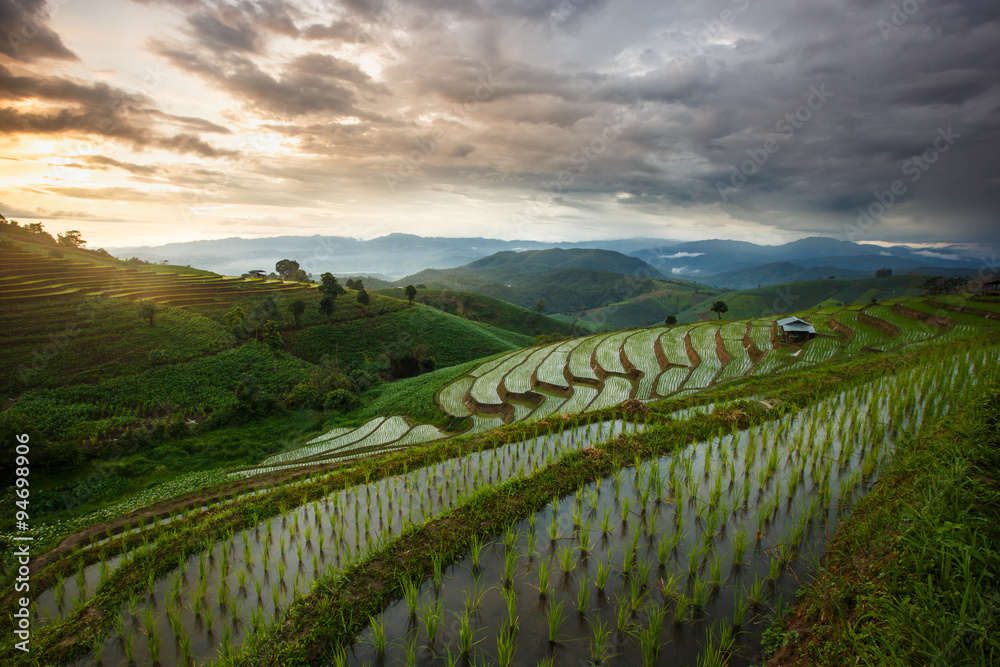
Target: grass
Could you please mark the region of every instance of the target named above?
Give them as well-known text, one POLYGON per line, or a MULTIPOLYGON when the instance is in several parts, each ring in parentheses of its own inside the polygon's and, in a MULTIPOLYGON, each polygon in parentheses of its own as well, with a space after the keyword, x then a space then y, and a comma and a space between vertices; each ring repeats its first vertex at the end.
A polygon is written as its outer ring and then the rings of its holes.
POLYGON ((994 481, 1000 467, 1000 427, 1000 384, 995 367, 986 370, 991 375, 972 401, 928 434, 898 443, 896 456, 884 471, 879 485, 860 501, 831 542, 825 569, 818 575, 784 625, 773 664, 841 665, 846 664, 910 665, 915 664, 987 665, 1000 663, 1000 617, 995 583, 1000 575, 1000 533, 997 512, 1000 497, 994 481))

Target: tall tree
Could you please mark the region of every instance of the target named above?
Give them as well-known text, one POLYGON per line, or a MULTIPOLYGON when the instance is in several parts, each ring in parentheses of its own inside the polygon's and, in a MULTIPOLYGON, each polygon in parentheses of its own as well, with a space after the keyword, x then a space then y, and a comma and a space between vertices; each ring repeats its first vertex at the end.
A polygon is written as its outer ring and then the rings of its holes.
POLYGON ((321 280, 319 290, 325 295, 335 298, 340 295, 345 293, 346 291, 339 283, 336 277, 331 272, 326 272, 321 275, 321 280))
POLYGON ((276 272, 284 279, 289 279, 293 277, 296 271, 298 271, 300 267, 298 262, 290 259, 282 259, 277 262, 275 266, 276 272))
POLYGON ((541 315, 546 307, 546 302, 544 298, 539 298, 534 307, 534 311, 540 315, 541 315))
POLYGON ((57 235, 57 243, 63 245, 74 248, 83 248, 87 243, 81 237, 81 232, 77 230, 70 230, 63 234, 57 235))
POLYGON ((147 299, 144 299, 139 302, 138 314, 141 319, 148 319, 150 328, 154 326, 154 320, 155 316, 160 310, 159 305, 152 301, 147 299))
POLYGON ((278 330, 277 323, 273 320, 268 320, 264 323, 263 332, 263 342, 271 349, 273 363, 275 372, 277 371, 276 362, 275 351, 283 347, 284 342, 278 330))
POLYGON ((416 288, 412 285, 407 285, 404 291, 407 299, 411 307, 417 292, 416 288))
POLYGON ((358 292, 357 298, 357 302, 366 307, 369 305, 371 300, 369 295, 365 289, 361 287, 358 292))
POLYGON ((301 316, 305 311, 306 305, 302 300, 297 300, 292 302, 289 307, 294 319, 296 328, 299 326, 301 316))
POLYGON ((718 300, 711 305, 710 310, 718 314, 718 319, 722 320, 721 319, 722 314, 728 311, 729 309, 728 305, 724 301, 718 300))
POLYGON ((320 313, 326 316, 328 324, 331 322, 331 315, 333 314, 335 307, 335 297, 331 295, 327 295, 322 297, 319 304, 319 309, 320 313))
POLYGON ((240 306, 236 306, 225 314, 225 320, 226 326, 230 333, 234 335, 238 335, 243 326, 246 317, 245 312, 240 306))
POLYGON ((675 315, 671 314, 666 316, 665 321, 665 325, 670 326, 671 326, 677 323, 677 319, 675 315))

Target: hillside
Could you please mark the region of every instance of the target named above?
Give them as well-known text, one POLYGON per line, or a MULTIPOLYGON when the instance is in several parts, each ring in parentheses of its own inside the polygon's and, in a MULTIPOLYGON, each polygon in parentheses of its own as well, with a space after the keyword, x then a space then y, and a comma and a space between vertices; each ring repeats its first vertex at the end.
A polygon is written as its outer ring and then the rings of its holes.
POLYGON ((660 324, 669 315, 675 315, 707 300, 712 301, 721 291, 699 283, 679 280, 660 281, 655 290, 622 301, 571 315, 559 315, 558 318, 592 332, 599 332, 660 324))
POLYGON ((705 283, 718 287, 733 290, 743 290, 789 283, 820 279, 828 279, 828 277, 858 279, 871 277, 873 272, 852 270, 830 266, 805 267, 789 262, 777 262, 731 271, 723 272, 701 278, 705 283))
MULTIPOLYGON (((541 316, 532 311, 492 297, 472 292, 445 290, 419 289, 415 298, 415 302, 476 322, 481 322, 497 328, 529 336, 544 334, 570 335, 572 330, 570 325, 547 316, 541 316)), ((401 288, 379 290, 375 292, 381 295, 398 299, 405 298, 401 288)))
POLYGON ((397 282, 399 286, 425 284, 428 288, 478 292, 531 310, 541 298, 546 302, 545 313, 569 313, 600 307, 655 290, 662 278, 658 271, 639 260, 611 251, 587 249, 556 249, 519 252, 502 252, 458 268, 443 270, 425 270, 397 282))
MULTIPOLYGON (((927 277, 916 275, 895 275, 883 278, 846 279, 842 278, 803 281, 784 285, 776 285, 723 293, 718 298, 726 303, 729 309, 725 314, 725 319, 736 319, 774 315, 829 306, 841 306, 856 302, 867 303, 873 296, 879 301, 896 298, 920 296, 924 291, 919 287, 927 277)), ((713 301, 704 301, 678 314, 678 321, 686 323, 717 318, 710 310, 713 301)))

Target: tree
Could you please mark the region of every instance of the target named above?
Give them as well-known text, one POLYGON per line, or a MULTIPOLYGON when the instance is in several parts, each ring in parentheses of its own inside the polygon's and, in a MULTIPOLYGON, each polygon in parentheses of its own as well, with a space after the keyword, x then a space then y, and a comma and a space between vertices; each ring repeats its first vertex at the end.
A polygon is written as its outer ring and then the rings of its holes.
POLYGON ((303 269, 298 269, 291 274, 291 279, 297 282, 301 283, 305 283, 310 281, 309 275, 303 269))
POLYGON ((297 300, 292 302, 289 307, 294 319, 296 327, 298 327, 300 323, 300 319, 301 315, 305 312, 306 305, 302 300, 297 300))
POLYGON ((138 313, 140 318, 149 320, 149 326, 154 327, 154 317, 160 309, 156 303, 147 299, 143 300, 139 301, 139 306, 138 313))
POLYGON ((278 261, 275 266, 276 272, 284 279, 290 279, 300 267, 298 262, 290 259, 284 259, 278 261))
POLYGON ((263 330, 263 342, 270 348, 275 372, 277 371, 276 362, 275 351, 283 347, 284 342, 278 330, 277 323, 273 320, 267 320, 264 325, 263 330))
POLYGON ((716 300, 711 306, 710 310, 718 314, 718 318, 721 319, 722 314, 728 311, 729 309, 728 305, 724 302, 720 300, 716 300))
POLYGON ((885 267, 875 271, 875 277, 877 278, 892 277, 892 268, 885 267))
POLYGON ((63 234, 57 235, 57 243, 63 245, 74 248, 81 248, 85 246, 86 242, 81 237, 81 232, 77 230, 70 230, 63 234))
POLYGON ((412 285, 407 285, 404 291, 405 295, 411 306, 417 293, 417 289, 412 285))
POLYGON ((665 321, 665 325, 670 326, 671 326, 677 323, 677 319, 675 315, 671 314, 666 316, 665 321))
POLYGON ((363 283, 361 279, 354 279, 350 278, 346 280, 346 285, 348 289, 359 290, 359 291, 364 289, 363 283))
POLYGON ((330 323, 330 319, 335 309, 335 297, 331 295, 328 295, 321 298, 319 305, 319 309, 320 313, 326 316, 328 324, 330 323))
POLYGON ((357 302, 366 308, 369 305, 371 300, 369 295, 365 289, 362 286, 358 292, 357 298, 357 302))
POLYGON ((543 298, 539 298, 534 307, 534 311, 540 315, 546 307, 546 302, 543 298))
POLYGON ((876 296, 872 296, 870 299, 869 303, 875 305, 873 304, 877 304, 878 301, 876 296))
POLYGON ((242 327, 246 317, 245 313, 241 307, 237 306, 229 310, 225 315, 225 322, 227 328, 231 334, 236 335, 242 327))
POLYGON ((318 289, 325 295, 333 297, 334 299, 338 296, 345 293, 346 291, 339 283, 336 277, 329 272, 321 273, 321 281, 318 289))

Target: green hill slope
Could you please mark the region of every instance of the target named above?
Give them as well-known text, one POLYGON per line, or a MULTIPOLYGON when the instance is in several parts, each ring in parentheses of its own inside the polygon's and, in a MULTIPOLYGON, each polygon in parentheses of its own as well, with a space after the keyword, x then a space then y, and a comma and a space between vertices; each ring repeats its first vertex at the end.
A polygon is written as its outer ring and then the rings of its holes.
MULTIPOLYGON (((724 293, 716 298, 725 302, 730 309, 725 314, 725 319, 740 319, 787 313, 819 307, 836 306, 857 302, 868 302, 872 297, 881 300, 920 296, 923 292, 920 287, 926 277, 913 275, 896 275, 883 278, 813 280, 724 293)), ((678 321, 684 323, 717 318, 710 310, 715 299, 701 302, 677 315, 678 321)))
MULTIPOLYGON (((529 336, 540 334, 554 334, 569 335, 572 327, 566 323, 544 316, 540 316, 531 310, 517 306, 505 301, 477 293, 451 290, 420 289, 414 301, 469 320, 488 324, 497 328, 529 336)), ((405 298, 401 289, 378 290, 378 294, 399 299, 405 298)))
POLYGON ((505 301, 531 310, 540 298, 546 301, 545 313, 568 313, 600 307, 656 290, 662 277, 658 271, 640 260, 613 251, 572 249, 552 249, 520 252, 505 251, 457 268, 442 270, 425 270, 397 282, 398 286, 425 284, 428 288, 476 292, 505 301))
POLYGON ((149 369, 218 354, 238 343, 226 325, 226 313, 238 306, 252 319, 255 310, 266 306, 267 318, 277 321, 286 350, 314 364, 327 354, 348 368, 364 361, 365 354, 375 363, 379 355, 403 352, 418 344, 426 346, 426 355, 434 357, 438 366, 455 364, 532 343, 529 336, 469 321, 425 306, 410 307, 406 302, 373 294, 369 306, 359 304, 352 289, 337 299, 330 320, 319 312, 320 293, 311 285, 278 281, 233 279, 186 267, 133 265, 90 251, 62 248, 19 238, 12 242, 7 235, 0 250, 0 308, 4 333, 0 366, 0 395, 11 399, 32 388, 55 387, 140 373, 149 369), (145 299, 158 303, 153 325, 139 315, 138 301, 145 299), (298 300, 306 307, 296 324, 291 307, 298 300))

